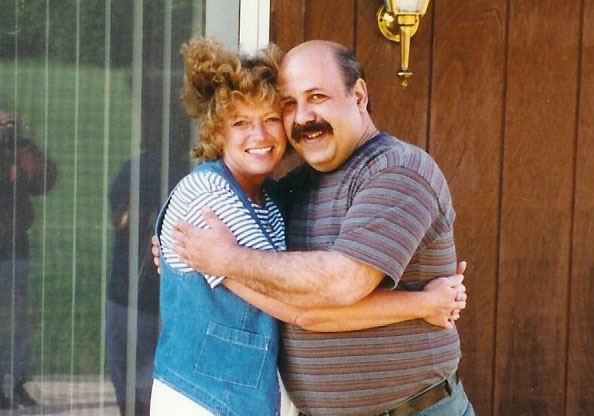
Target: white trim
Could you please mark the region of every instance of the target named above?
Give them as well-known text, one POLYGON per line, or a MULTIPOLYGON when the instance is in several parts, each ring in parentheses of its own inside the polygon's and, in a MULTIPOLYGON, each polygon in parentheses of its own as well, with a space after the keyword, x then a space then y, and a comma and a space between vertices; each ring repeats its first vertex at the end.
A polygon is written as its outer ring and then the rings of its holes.
POLYGON ((215 38, 227 47, 234 48, 238 45, 239 39, 239 32, 240 0, 206 0, 205 9, 204 32, 205 36, 215 38))
POLYGON ((248 53, 252 53, 259 49, 264 48, 269 42, 270 12, 270 0, 240 0, 239 38, 239 43, 242 50, 248 53))
POLYGON ((266 46, 269 42, 270 16, 270 0, 205 0, 204 36, 215 38, 228 47, 240 47, 243 52, 252 53, 266 46))

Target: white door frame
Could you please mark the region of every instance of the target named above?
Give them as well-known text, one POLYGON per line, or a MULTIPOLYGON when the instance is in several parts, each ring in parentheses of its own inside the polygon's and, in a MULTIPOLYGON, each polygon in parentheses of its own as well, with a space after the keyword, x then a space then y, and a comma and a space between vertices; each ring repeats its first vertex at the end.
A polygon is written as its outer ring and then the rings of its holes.
POLYGON ((242 49, 247 52, 252 52, 265 47, 269 42, 270 12, 270 0, 241 0, 240 12, 239 42, 242 49))
POLYGON ((205 0, 205 19, 204 32, 205 36, 213 37, 230 47, 240 46, 242 51, 251 53, 266 46, 269 42, 270 12, 270 0, 205 0))

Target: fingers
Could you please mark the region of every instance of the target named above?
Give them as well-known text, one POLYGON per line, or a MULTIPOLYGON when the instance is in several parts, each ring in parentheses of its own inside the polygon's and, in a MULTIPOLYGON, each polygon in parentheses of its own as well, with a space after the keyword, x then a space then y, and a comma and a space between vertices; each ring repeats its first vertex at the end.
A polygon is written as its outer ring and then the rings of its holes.
POLYGON ((457 292, 461 293, 465 293, 466 291, 466 286, 461 283, 460 284, 454 285, 451 286, 451 288, 457 292))
POLYGON ((201 213, 202 215, 204 220, 209 227, 213 229, 219 228, 224 225, 219 219, 211 208, 207 206, 205 206, 201 209, 201 213))
POLYGON ((171 233, 171 234, 173 241, 171 245, 174 250, 174 252, 176 247, 181 247, 184 245, 185 237, 186 239, 183 229, 185 226, 185 224, 181 222, 177 222, 174 228, 171 233))
POLYGON ((464 276, 460 274, 457 274, 444 278, 448 280, 448 283, 450 287, 455 288, 463 286, 462 283, 464 276))
POLYGON ((189 233, 193 226, 193 225, 189 223, 182 220, 178 220, 175 224, 173 231, 174 235, 174 239, 176 237, 175 234, 180 235, 184 235, 188 233, 189 233))
POLYGON ((160 250, 158 245, 153 245, 151 249, 151 251, 154 257, 159 257, 160 255, 160 250))
POLYGON ((454 309, 459 311, 457 312, 466 308, 467 294, 464 292, 457 292, 455 299, 456 309, 454 309))
POLYGON ((173 241, 171 247, 178 255, 182 255, 182 250, 186 249, 190 244, 190 242, 199 238, 196 233, 200 231, 197 227, 189 223, 182 220, 177 221, 171 234, 173 241))
POLYGON ((465 272, 467 264, 466 261, 460 261, 457 266, 456 273, 457 274, 461 274, 461 275, 465 272))
POLYGON ((452 316, 442 315, 436 316, 438 315, 434 316, 433 316, 425 318, 426 322, 430 324, 435 326, 444 328, 449 329, 453 328, 453 324, 454 320, 450 317, 452 316))
POLYGON ((157 238, 154 234, 151 239, 152 246, 151 251, 153 255, 153 261, 155 265, 157 268, 157 272, 160 276, 161 272, 160 265, 160 250, 159 243, 157 238))
POLYGON ((161 274, 160 263, 160 250, 157 237, 153 236, 151 239, 151 241, 153 245, 151 249, 151 251, 153 255, 153 261, 157 269, 157 273, 160 275, 161 274))

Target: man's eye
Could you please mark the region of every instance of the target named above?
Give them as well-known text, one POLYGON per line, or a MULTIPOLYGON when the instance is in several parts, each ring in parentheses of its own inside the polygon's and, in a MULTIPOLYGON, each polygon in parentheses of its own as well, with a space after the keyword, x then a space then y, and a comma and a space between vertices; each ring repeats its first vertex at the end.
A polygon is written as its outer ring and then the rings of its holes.
POLYGON ((266 122, 271 123, 276 123, 281 121, 280 117, 276 116, 271 116, 266 119, 266 122))
POLYGON ((321 94, 314 94, 309 98, 314 102, 319 102, 323 101, 326 97, 325 95, 321 94))

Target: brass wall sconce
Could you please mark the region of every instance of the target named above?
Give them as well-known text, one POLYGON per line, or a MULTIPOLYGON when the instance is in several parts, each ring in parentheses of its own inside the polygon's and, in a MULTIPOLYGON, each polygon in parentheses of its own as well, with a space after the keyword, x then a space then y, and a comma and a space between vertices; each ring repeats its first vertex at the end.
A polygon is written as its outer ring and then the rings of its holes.
POLYGON ((430 0, 384 0, 384 5, 380 7, 377 13, 378 25, 381 32, 387 39, 401 43, 401 67, 398 75, 401 80, 402 89, 406 89, 408 83, 408 79, 412 74, 409 68, 410 39, 416 32, 421 18, 426 12, 430 0))

